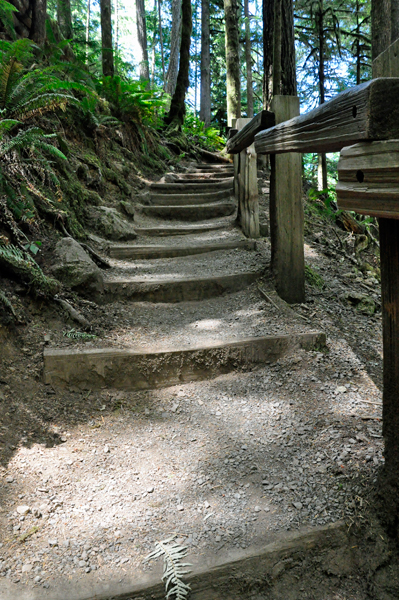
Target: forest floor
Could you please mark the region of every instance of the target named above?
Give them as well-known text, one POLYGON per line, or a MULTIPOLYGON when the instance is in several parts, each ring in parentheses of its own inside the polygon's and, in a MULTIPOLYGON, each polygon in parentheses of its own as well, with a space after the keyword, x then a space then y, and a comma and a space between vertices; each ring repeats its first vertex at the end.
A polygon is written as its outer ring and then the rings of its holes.
MULTIPOLYGON (((339 229, 332 220, 307 206, 305 258, 309 270, 305 304, 288 307, 274 292, 271 278, 267 273, 260 283, 269 298, 260 293, 256 282, 243 291, 196 303, 174 304, 159 306, 121 301, 103 307, 75 297, 75 304, 91 323, 97 338, 77 341, 65 336, 74 326, 56 308, 21 295, 12 283, 16 307, 25 317, 25 325, 0 327, 1 356, 0 371, 0 596, 5 599, 52 598, 58 588, 71 586, 68 598, 77 598, 80 584, 96 590, 159 570, 144 560, 157 542, 174 534, 188 549, 190 562, 205 565, 251 552, 279 539, 284 533, 341 522, 357 532, 373 521, 371 505, 383 453, 381 426, 382 346, 379 284, 374 276, 378 267, 374 249, 355 254, 355 236, 339 229), (42 383, 43 346, 50 335, 52 346, 111 345, 150 344, 156 335, 181 344, 190 328, 199 342, 210 330, 213 338, 236 337, 324 330, 328 346, 314 351, 296 350, 273 363, 220 376, 215 379, 149 391, 138 391, 57 389, 42 383)), ((347 558, 333 568, 320 565, 281 593, 284 598, 327 600, 394 599, 392 571, 378 587, 373 576, 385 565, 390 546, 377 527, 368 531, 370 548, 369 579, 359 570, 348 568, 347 558)), ((270 259, 270 243, 266 237, 257 244, 257 265, 270 259)), ((243 590, 239 598, 280 598, 259 589, 243 590)), ((267 178, 260 179, 261 212, 266 212, 267 178)), ((201 272, 202 257, 189 261, 201 272)), ((237 229, 230 235, 241 237, 237 229)), ((227 260, 234 261, 235 250, 227 260)))

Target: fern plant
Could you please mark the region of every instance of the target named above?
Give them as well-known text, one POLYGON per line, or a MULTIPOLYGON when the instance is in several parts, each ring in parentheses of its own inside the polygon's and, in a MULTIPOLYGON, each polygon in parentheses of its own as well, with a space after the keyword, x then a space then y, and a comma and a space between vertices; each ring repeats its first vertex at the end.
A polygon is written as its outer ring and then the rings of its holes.
POLYGON ((28 255, 21 249, 11 244, 4 245, 0 243, 0 265, 5 271, 9 270, 32 289, 36 293, 40 292, 46 296, 53 296, 60 290, 60 285, 57 280, 47 277, 32 257, 28 255))
POLYGON ((173 597, 177 600, 187 600, 190 590, 190 585, 183 582, 182 577, 191 571, 185 568, 192 565, 189 563, 181 562, 187 555, 187 548, 178 544, 175 540, 176 536, 173 536, 163 541, 155 542, 155 550, 146 557, 147 561, 161 557, 164 557, 164 567, 162 579, 165 583, 166 599, 173 597))

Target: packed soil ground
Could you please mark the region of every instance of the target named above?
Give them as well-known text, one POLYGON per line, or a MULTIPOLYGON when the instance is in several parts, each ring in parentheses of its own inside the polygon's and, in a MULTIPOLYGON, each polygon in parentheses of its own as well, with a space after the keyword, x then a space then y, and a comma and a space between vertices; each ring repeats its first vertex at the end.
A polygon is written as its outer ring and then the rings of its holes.
MULTIPOLYGON (((381 426, 382 346, 378 264, 375 247, 355 252, 356 236, 339 229, 330 218, 307 205, 305 257, 309 269, 305 303, 290 307, 277 297, 267 267, 262 279, 245 290, 205 301, 161 306, 121 301, 103 307, 71 295, 69 299, 92 324, 92 335, 75 339, 76 327, 58 307, 30 299, 14 284, 3 279, 24 324, 1 323, 0 332, 1 352, 0 373, 0 586, 5 598, 19 598, 28 589, 58 590, 60 583, 123 581, 129 574, 146 574, 155 567, 144 560, 157 542, 173 535, 188 548, 190 563, 261 547, 285 533, 342 521, 350 528, 369 531, 371 545, 383 545, 367 580, 340 567, 336 573, 324 573, 322 565, 298 576, 294 597, 282 589, 282 597, 263 590, 242 590, 241 598, 301 598, 355 600, 396 597, 390 594, 388 578, 378 588, 372 576, 385 563, 389 545, 378 528, 367 530, 373 515, 372 503, 379 469, 384 462, 381 426), (313 351, 297 350, 269 365, 235 372, 207 381, 142 392, 55 389, 42 383, 43 344, 80 346, 181 345, 204 341, 211 332, 213 339, 317 330, 327 333, 327 347, 313 351)), ((257 252, 232 251, 227 259, 232 264, 245 254, 249 265, 265 266, 271 257, 268 237, 258 242, 257 252)), ((187 269, 204 272, 204 256, 185 258, 187 269)), ((267 194, 261 194, 261 211, 267 219, 267 194)), ((267 191, 267 177, 259 179, 261 193, 267 191)), ((146 267, 138 261, 134 268, 143 271, 146 267)), ((166 259, 157 268, 168 269, 166 259)), ((215 252, 214 269, 218 269, 218 256, 215 252)), ((242 236, 236 228, 230 235, 242 236)))

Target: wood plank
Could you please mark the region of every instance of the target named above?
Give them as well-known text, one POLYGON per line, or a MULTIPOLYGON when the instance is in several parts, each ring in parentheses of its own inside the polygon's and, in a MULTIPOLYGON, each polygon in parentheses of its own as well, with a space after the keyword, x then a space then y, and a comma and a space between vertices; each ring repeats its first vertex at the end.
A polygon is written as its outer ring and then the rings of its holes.
POLYGON ((392 218, 399 219, 399 140, 385 140, 387 141, 365 142, 344 148, 341 152, 338 168, 338 183, 336 187, 338 204, 340 209, 355 211, 362 214, 385 218, 392 218))
POLYGON ((373 78, 382 77, 399 77, 399 39, 397 39, 383 52, 377 56, 372 65, 373 78))
POLYGON ((327 152, 340 151, 343 147, 367 140, 382 140, 399 138, 399 78, 379 78, 354 87, 343 92, 328 102, 305 114, 292 119, 260 133, 255 136, 255 149, 258 154, 268 154, 290 152, 327 152))
POLYGON ((256 115, 237 133, 229 139, 226 145, 226 150, 228 154, 237 154, 251 145, 254 141, 254 137, 258 132, 271 127, 275 124, 274 114, 269 111, 263 110, 256 115))

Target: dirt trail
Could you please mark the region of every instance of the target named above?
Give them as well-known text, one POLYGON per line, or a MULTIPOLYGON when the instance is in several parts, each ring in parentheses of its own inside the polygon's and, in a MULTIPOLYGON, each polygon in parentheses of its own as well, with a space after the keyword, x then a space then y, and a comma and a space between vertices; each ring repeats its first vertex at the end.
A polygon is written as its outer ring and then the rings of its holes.
MULTIPOLYGON (((5 371, 1 375, 2 408, 12 396, 15 408, 3 414, 5 426, 14 429, 2 451, 0 586, 4 599, 54 599, 59 590, 69 590, 69 598, 90 598, 90 588, 101 597, 114 586, 128 590, 128 581, 160 570, 142 561, 157 540, 165 539, 173 532, 189 549, 191 562, 204 566, 207 561, 228 561, 280 539, 283 533, 340 523, 356 524, 361 517, 378 468, 382 463, 380 368, 381 364, 380 317, 357 313, 340 298, 340 286, 348 286, 347 270, 327 257, 317 245, 306 244, 306 262, 324 276, 325 289, 307 287, 307 304, 290 308, 275 295, 267 267, 271 248, 264 238, 248 248, 227 207, 222 229, 213 229, 220 220, 220 207, 234 201, 222 198, 211 219, 189 222, 195 233, 184 235, 163 235, 172 227, 186 227, 178 203, 164 223, 139 214, 136 225, 146 227, 146 235, 119 249, 117 244, 110 245, 110 254, 124 251, 124 258, 112 258, 113 268, 105 281, 114 286, 106 304, 98 306, 82 301, 81 308, 99 334, 94 340, 65 337, 65 326, 56 315, 21 332, 17 348, 4 335, 3 342, 5 371), (129 258, 129 248, 196 248, 224 241, 236 243, 238 247, 175 258, 129 258), (125 362, 115 387, 107 389, 107 363, 97 361, 103 348, 136 353, 141 361, 125 378, 131 364, 125 362), (256 358, 248 341, 245 353, 225 349, 228 343, 271 337, 275 356, 256 358), (76 359, 68 373, 59 371, 50 358, 59 351, 76 359), (52 330, 51 343, 45 347, 44 385, 40 376, 42 339, 50 322, 52 330), (299 342, 317 330, 327 333, 327 347, 315 339, 305 346, 299 342), (191 348, 193 369, 187 369, 180 351, 191 348), (169 349, 153 365, 148 354, 169 349), (183 383, 169 385, 176 373, 183 383), (156 386, 151 384, 156 369, 160 370, 156 386), (370 348, 359 346, 363 336, 370 348), (212 286, 203 283, 214 278, 212 286)), ((364 584, 342 583, 341 578, 352 573, 342 562, 331 568, 332 557, 312 595, 299 583, 292 597, 283 585, 281 596, 266 595, 264 581, 242 588, 240 598, 370 598, 364 584)), ((175 185, 188 185, 190 197, 196 182, 231 176, 231 169, 225 166, 203 167, 196 173, 173 177, 175 185)), ((158 183, 147 199, 149 207, 157 206, 157 194, 176 196, 176 187, 162 189, 158 183)))

